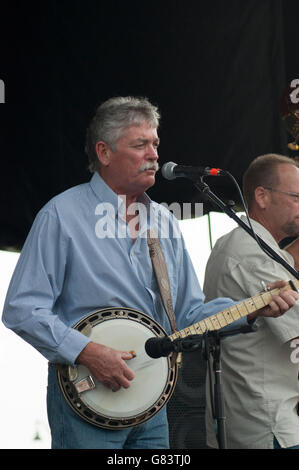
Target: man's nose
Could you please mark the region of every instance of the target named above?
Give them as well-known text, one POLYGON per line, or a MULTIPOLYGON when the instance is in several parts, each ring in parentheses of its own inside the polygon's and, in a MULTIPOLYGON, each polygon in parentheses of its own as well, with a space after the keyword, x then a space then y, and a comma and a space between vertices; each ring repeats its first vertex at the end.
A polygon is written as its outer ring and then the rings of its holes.
POLYGON ((151 160, 157 161, 159 157, 158 152, 158 150, 156 146, 150 145, 148 151, 148 158, 151 160))

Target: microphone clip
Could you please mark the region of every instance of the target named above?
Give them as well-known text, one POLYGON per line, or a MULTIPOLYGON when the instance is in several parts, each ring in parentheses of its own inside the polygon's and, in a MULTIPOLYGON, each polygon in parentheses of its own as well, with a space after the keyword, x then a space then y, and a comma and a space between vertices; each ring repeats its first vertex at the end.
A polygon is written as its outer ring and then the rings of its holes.
POLYGON ((185 338, 179 338, 173 341, 173 348, 174 352, 178 352, 176 353, 182 352, 186 353, 195 351, 196 350, 201 346, 203 338, 202 335, 190 335, 185 338))

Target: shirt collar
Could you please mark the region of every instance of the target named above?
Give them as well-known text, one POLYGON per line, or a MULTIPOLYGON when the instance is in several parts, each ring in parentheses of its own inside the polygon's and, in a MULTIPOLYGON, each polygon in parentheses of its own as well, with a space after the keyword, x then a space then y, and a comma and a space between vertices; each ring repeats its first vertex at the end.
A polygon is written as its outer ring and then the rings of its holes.
MULTIPOLYGON (((107 202, 113 205, 116 214, 123 217, 125 208, 124 199, 116 194, 106 183, 103 179, 98 172, 94 172, 94 173, 90 181, 91 188, 99 199, 104 202, 107 202)), ((144 205, 148 214, 155 208, 153 202, 147 194, 143 192, 138 198, 138 202, 144 205)))
MULTIPOLYGON (((254 231, 268 244, 276 247, 276 249, 280 251, 280 255, 286 259, 293 267, 294 265, 294 260, 291 254, 286 251, 287 250, 282 250, 277 242, 268 230, 262 225, 258 222, 253 219, 250 218, 254 231)), ((246 217, 245 216, 241 216, 241 218, 248 226, 248 222, 246 217)))
MULTIPOLYGON (((261 224, 253 219, 250 218, 251 223, 253 228, 256 233, 268 243, 269 243, 276 245, 279 249, 279 245, 269 231, 261 224)), ((241 220, 249 226, 248 221, 246 216, 242 215, 241 220)))
MULTIPOLYGON (((262 225, 258 222, 250 218, 254 231, 267 243, 270 245, 275 246, 281 257, 282 256, 293 268, 294 266, 294 259, 292 255, 285 250, 280 248, 279 244, 277 242, 268 230, 262 225)), ((248 226, 248 222, 246 217, 245 216, 241 216, 241 218, 248 226)))

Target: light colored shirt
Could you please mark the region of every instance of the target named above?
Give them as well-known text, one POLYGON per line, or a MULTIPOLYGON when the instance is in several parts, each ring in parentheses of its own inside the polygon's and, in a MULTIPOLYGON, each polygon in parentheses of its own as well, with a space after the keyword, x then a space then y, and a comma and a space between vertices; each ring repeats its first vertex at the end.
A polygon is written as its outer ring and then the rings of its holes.
MULTIPOLYGON (((256 332, 227 337, 221 341, 222 380, 224 393, 227 442, 228 448, 273 448, 273 435, 283 448, 299 444, 299 417, 297 413, 297 406, 299 399, 298 361, 292 361, 291 356, 294 350, 289 341, 299 335, 299 306, 297 301, 296 305, 281 317, 275 318, 259 317, 256 321, 258 328, 256 332)), ((218 240, 207 263, 204 286, 204 291, 207 301, 219 296, 227 295, 236 301, 254 295, 263 290, 261 280, 266 283, 277 280, 288 280, 292 278, 288 271, 265 254, 257 244, 242 228, 238 227, 218 240)), ((268 231, 257 222, 251 221, 257 234, 293 267, 293 258, 285 251, 281 249, 268 231)), ((207 441, 209 446, 216 447, 217 445, 211 413, 209 384, 207 380, 207 409, 206 415, 207 441)))
POLYGON ((89 313, 104 307, 127 307, 136 309, 153 317, 170 333, 169 323, 161 301, 148 250, 146 235, 148 227, 154 226, 160 238, 162 248, 167 264, 172 297, 178 329, 184 328, 233 304, 230 299, 219 299, 204 305, 204 297, 188 254, 175 217, 165 208, 149 199, 145 193, 141 199, 139 215, 140 231, 134 244, 128 233, 128 226, 124 220, 124 201, 109 188, 96 172, 90 182, 70 189, 54 198, 38 213, 24 246, 10 284, 3 311, 3 323, 39 350, 49 361, 74 364, 78 355, 88 342, 88 338, 71 327, 89 313))

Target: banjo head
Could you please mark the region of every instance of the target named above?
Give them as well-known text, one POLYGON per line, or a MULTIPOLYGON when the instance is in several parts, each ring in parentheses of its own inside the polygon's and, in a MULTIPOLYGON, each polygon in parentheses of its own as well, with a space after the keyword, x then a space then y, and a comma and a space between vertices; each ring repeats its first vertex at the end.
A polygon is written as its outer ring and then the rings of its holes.
POLYGON ((66 400, 73 410, 85 420, 94 425, 110 429, 120 429, 134 426, 146 421, 155 415, 167 402, 173 393, 177 379, 177 365, 171 366, 171 357, 163 357, 156 359, 150 358, 147 354, 144 347, 145 343, 150 337, 166 337, 166 331, 152 318, 137 310, 126 308, 106 308, 91 313, 73 327, 87 336, 94 342, 108 346, 115 349, 135 352, 137 356, 127 362, 128 366, 132 369, 135 375, 128 389, 122 388, 115 393, 96 380, 85 366, 64 366, 58 370, 58 383, 66 400))

